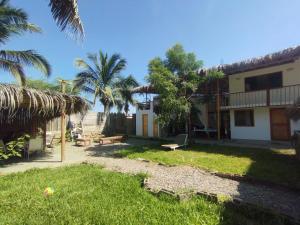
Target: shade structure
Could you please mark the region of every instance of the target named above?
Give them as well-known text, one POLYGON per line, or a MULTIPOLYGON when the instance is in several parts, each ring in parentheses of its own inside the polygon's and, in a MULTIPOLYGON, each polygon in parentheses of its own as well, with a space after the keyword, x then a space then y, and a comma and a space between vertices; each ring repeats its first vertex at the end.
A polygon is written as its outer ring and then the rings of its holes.
POLYGON ((89 108, 89 103, 81 97, 77 96, 64 94, 57 92, 47 90, 43 91, 25 87, 21 87, 16 85, 10 84, 0 84, 0 124, 8 124, 13 123, 26 124, 32 120, 39 120, 48 121, 54 118, 61 116, 62 112, 65 112, 66 114, 85 113, 89 108))

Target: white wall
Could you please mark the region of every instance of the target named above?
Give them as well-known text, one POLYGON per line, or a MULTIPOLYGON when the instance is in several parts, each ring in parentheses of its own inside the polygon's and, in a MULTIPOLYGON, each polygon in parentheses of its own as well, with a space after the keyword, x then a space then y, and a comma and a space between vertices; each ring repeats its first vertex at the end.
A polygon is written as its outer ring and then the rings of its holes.
POLYGON ((231 134, 231 138, 234 139, 239 139, 260 140, 271 140, 270 123, 270 117, 269 108, 261 107, 259 108, 254 108, 254 127, 236 127, 235 125, 234 114, 234 110, 230 110, 230 114, 231 134))
POLYGON ((290 125, 291 131, 291 135, 293 135, 294 134, 294 130, 300 130, 300 120, 295 121, 291 120, 290 125))
POLYGON ((147 114, 148 116, 148 137, 153 137, 153 122, 155 117, 155 113, 153 111, 153 102, 151 102, 150 105, 150 110, 139 110, 137 106, 136 111, 136 135, 139 136, 143 136, 143 125, 142 116, 143 114, 147 114))

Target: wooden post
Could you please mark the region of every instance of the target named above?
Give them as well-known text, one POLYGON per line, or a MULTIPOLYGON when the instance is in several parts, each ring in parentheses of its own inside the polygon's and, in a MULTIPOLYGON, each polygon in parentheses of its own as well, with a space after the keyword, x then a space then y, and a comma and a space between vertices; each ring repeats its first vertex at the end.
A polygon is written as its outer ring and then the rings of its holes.
POLYGON ((220 125, 221 121, 220 120, 220 93, 219 80, 217 77, 217 99, 216 103, 217 115, 217 130, 218 140, 221 140, 220 125))
MULTIPOLYGON (((65 141, 66 125, 65 120, 66 114, 65 116, 65 111, 62 111, 61 116, 61 161, 62 163, 65 159, 65 141)), ((64 95, 65 92, 65 89, 66 81, 64 80, 59 81, 61 82, 61 91, 64 95)))

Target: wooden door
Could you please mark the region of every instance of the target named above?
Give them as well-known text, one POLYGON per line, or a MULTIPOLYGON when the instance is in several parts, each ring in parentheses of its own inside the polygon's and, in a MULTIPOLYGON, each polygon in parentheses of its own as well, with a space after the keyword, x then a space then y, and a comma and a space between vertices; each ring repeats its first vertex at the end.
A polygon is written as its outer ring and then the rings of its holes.
POLYGON ((143 133, 143 136, 146 137, 148 137, 148 114, 143 114, 142 117, 143 133))
POLYGON ((271 138, 272 140, 287 141, 290 139, 290 123, 285 111, 285 109, 270 109, 270 113, 271 133, 271 138))
POLYGON ((153 124, 153 137, 158 137, 159 136, 158 131, 158 124, 155 118, 154 117, 153 124))

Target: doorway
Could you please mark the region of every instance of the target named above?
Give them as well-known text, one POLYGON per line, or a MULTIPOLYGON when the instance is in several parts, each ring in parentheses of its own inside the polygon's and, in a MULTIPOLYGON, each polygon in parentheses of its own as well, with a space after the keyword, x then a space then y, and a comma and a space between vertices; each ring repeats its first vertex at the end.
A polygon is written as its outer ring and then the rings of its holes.
POLYGON ((271 135, 271 139, 273 140, 284 141, 288 141, 290 138, 290 122, 286 114, 286 113, 285 109, 279 108, 272 108, 274 109, 270 109, 270 117, 271 135))
POLYGON ((142 117, 142 121, 143 131, 143 135, 144 137, 148 137, 148 114, 143 114, 142 117))

